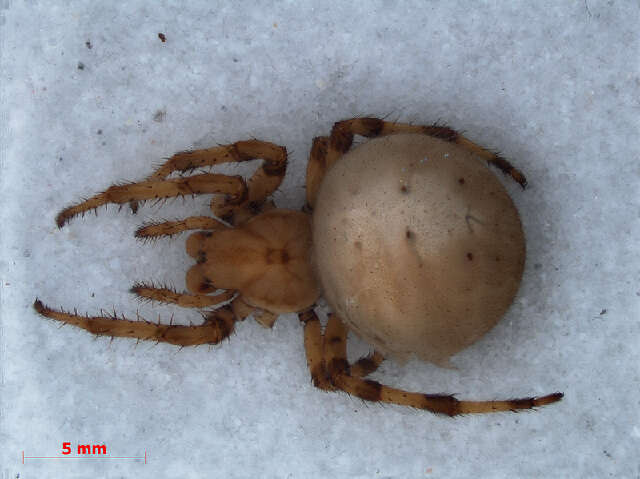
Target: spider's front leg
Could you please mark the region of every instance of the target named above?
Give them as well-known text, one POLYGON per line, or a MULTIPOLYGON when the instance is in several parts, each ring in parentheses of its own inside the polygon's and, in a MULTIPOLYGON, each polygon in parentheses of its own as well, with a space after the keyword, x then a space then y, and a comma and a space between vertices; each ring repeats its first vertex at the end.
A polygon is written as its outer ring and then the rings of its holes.
POLYGON ((36 300, 33 306, 38 313, 47 318, 84 329, 97 336, 120 337, 126 337, 144 340, 167 343, 180 346, 192 346, 204 344, 216 344, 229 336, 233 331, 236 318, 230 307, 226 306, 207 313, 203 324, 190 326, 153 323, 145 320, 132 321, 124 317, 118 318, 115 314, 111 316, 84 316, 60 310, 55 310, 43 304, 40 300, 36 300))
POLYGON ((212 212, 230 223, 234 222, 234 212, 243 210, 245 216, 261 212, 266 198, 274 192, 280 184, 286 171, 287 155, 285 148, 272 143, 256 140, 250 140, 211 148, 177 153, 169 159, 146 180, 141 182, 112 186, 106 190, 80 203, 64 209, 55 219, 59 227, 64 226, 71 218, 110 203, 121 204, 129 203, 135 212, 140 201, 153 200, 199 194, 223 194, 223 199, 212 199, 212 212), (246 183, 241 177, 216 174, 202 174, 173 179, 166 178, 173 172, 189 172, 198 168, 209 167, 231 162, 241 162, 263 158, 265 162, 246 183))
POLYGON ((218 217, 231 224, 236 225, 265 210, 265 200, 279 187, 286 173, 287 159, 287 152, 285 147, 259 140, 248 140, 211 148, 177 153, 148 178, 152 180, 161 180, 174 172, 191 171, 198 168, 232 162, 243 162, 260 158, 265 161, 248 180, 246 194, 241 197, 230 196, 213 198, 211 202, 211 211, 218 217))
POLYGON ((239 201, 231 196, 212 198, 210 206, 214 215, 233 225, 239 225, 258 214, 274 207, 273 202, 266 201, 268 197, 275 192, 282 182, 286 173, 287 161, 287 153, 286 148, 275 144, 257 140, 239 141, 233 145, 239 155, 247 159, 263 158, 264 162, 247 181, 247 195, 239 201))
POLYGON ((162 237, 170 237, 186 231, 201 230, 213 231, 223 229, 227 227, 225 224, 212 217, 204 216, 198 216, 194 217, 189 217, 182 220, 153 223, 147 223, 136 230, 135 237, 144 240, 162 237))
POLYGON ((152 285, 141 282, 136 284, 129 290, 143 300, 155 301, 166 304, 174 304, 186 308, 203 308, 216 305, 232 299, 236 292, 232 290, 227 290, 215 295, 201 294, 179 293, 169 288, 158 288, 152 285))
POLYGON ((56 218, 57 225, 61 228, 72 218, 110 203, 117 204, 123 204, 153 199, 157 200, 188 195, 205 194, 225 194, 235 198, 242 198, 247 190, 244 180, 240 176, 234 177, 217 174, 201 174, 188 177, 158 181, 149 181, 120 185, 113 185, 106 190, 78 204, 66 208, 60 212, 56 218))

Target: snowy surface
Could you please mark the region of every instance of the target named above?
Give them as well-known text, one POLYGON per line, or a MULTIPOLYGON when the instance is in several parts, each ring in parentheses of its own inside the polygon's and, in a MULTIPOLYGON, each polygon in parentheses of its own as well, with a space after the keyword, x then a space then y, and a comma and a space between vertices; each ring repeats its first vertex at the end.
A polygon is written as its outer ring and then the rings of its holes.
POLYGON ((638 2, 588 0, 571 2, 362 2, 361 7, 342 2, 245 3, 242 7, 202 1, 184 2, 4 2, 0 19, 1 45, 1 358, 2 369, 0 459, 2 478, 115 478, 282 477, 301 478, 614 477, 637 478, 640 472, 640 39, 638 2), (479 143, 499 150, 526 173, 531 186, 525 192, 506 182, 522 214, 528 242, 527 266, 519 297, 507 316, 489 335, 454 358, 455 371, 420 363, 385 363, 374 378, 409 390, 457 393, 459 398, 484 399, 565 392, 563 402, 537 411, 449 419, 401 407, 366 404, 344 394, 319 392, 310 385, 302 343, 302 327, 293 315, 279 319, 272 331, 246 320, 228 342, 216 347, 185 348, 94 338, 83 331, 42 320, 31 308, 36 296, 51 305, 95 313, 115 307, 119 313, 187 322, 201 319, 196 312, 137 303, 128 290, 136 280, 156 280, 184 288, 184 273, 191 262, 184 250, 184 237, 148 245, 134 241, 133 230, 145 220, 207 213, 207 198, 142 209, 137 215, 111 208, 57 230, 53 218, 60 209, 117 181, 143 179, 159 161, 176 151, 256 137, 288 146, 291 167, 276 200, 279 206, 303 206, 305 166, 312 137, 327 133, 334 121, 358 115, 375 115, 419 123, 446 122, 479 143), (20 456, 60 456, 62 443, 105 444, 113 456, 148 456, 147 464, 138 459, 26 459, 20 456))

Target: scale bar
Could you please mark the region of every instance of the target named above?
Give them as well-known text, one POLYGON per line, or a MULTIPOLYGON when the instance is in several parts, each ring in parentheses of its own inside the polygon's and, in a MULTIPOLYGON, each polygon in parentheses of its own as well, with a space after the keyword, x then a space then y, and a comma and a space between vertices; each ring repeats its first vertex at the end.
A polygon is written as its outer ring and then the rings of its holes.
POLYGON ((120 456, 98 455, 89 455, 85 456, 23 456, 24 459, 98 459, 102 458, 125 459, 140 459, 144 460, 146 458, 143 456, 136 457, 126 456, 120 456))
POLYGON ((26 456, 23 450, 22 453, 22 464, 25 464, 25 459, 135 459, 144 460, 144 463, 147 464, 147 453, 145 449, 144 456, 120 456, 100 455, 96 455, 64 456, 26 456))

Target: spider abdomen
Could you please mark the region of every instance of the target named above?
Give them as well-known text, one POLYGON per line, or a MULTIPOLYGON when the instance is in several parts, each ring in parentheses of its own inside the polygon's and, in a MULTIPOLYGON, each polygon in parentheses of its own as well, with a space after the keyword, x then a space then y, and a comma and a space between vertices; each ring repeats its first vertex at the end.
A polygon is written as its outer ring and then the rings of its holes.
POLYGON ((472 153, 451 142, 418 134, 398 134, 371 140, 344 155, 327 173, 320 187, 313 216, 314 262, 325 298, 336 313, 357 333, 383 353, 405 360, 413 355, 440 364, 447 364, 449 357, 477 340, 497 322, 510 305, 518 289, 524 266, 525 240, 517 211, 501 182, 472 153))

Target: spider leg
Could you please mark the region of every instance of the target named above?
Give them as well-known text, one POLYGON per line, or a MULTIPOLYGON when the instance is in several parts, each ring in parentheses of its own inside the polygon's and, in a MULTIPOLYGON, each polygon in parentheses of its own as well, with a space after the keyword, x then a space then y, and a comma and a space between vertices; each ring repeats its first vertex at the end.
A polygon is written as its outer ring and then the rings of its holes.
POLYGON ((375 118, 354 118, 335 123, 332 129, 326 159, 326 168, 330 166, 349 150, 352 144, 354 135, 359 135, 367 137, 374 137, 400 133, 419 133, 442 139, 457 144, 463 148, 479 156, 511 177, 524 188, 527 183, 525 176, 505 159, 497 154, 486 149, 471 141, 455 130, 443 125, 422 126, 396 122, 390 122, 375 118))
MULTIPOLYGON (((316 387, 326 390, 335 390, 329 380, 327 372, 327 349, 338 348, 338 352, 341 353, 343 347, 346 348, 346 341, 343 346, 333 343, 327 344, 326 334, 322 332, 322 326, 317 316, 313 310, 308 310, 298 314, 300 320, 304 325, 304 341, 308 365, 313 382, 316 387)), ((379 352, 375 352, 365 357, 361 358, 351 366, 351 375, 355 377, 363 377, 374 372, 383 360, 383 356, 379 352)), ((331 334, 330 328, 328 333, 331 334)))
POLYGON ((375 351, 370 354, 366 356, 361 358, 351 365, 351 375, 355 377, 359 377, 363 378, 375 372, 383 361, 384 357, 379 352, 375 351))
POLYGON ((233 225, 238 225, 250 218, 265 210, 265 201, 280 185, 286 173, 287 159, 287 153, 286 148, 275 144, 258 140, 249 140, 237 142, 227 147, 232 149, 236 158, 240 161, 262 158, 264 162, 247 181, 247 194, 240 202, 232 197, 214 197, 211 201, 210 206, 214 215, 233 225))
POLYGON ((347 360, 347 329, 335 314, 329 314, 323 337, 323 353, 324 361, 329 379, 333 385, 339 388, 333 378, 344 374, 351 375, 350 366, 347 360))
POLYGON ((232 309, 238 320, 243 320, 250 315, 252 315, 256 321, 264 327, 270 329, 278 318, 278 315, 262 309, 255 308, 244 301, 241 296, 238 296, 231 304, 232 309))
MULTIPOLYGON (((250 219, 257 215, 268 211, 275 208, 275 203, 271 200, 257 201, 246 203, 246 202, 237 206, 224 206, 222 213, 224 213, 219 216, 234 226, 240 226, 250 219)), ((220 201, 214 198, 211 202, 220 201)), ((217 212, 217 206, 214 206, 217 212)))
POLYGON ((286 148, 268 142, 257 140, 248 140, 204 149, 184 151, 176 153, 157 169, 153 174, 149 176, 148 180, 162 180, 172 173, 190 171, 200 168, 219 165, 224 163, 249 161, 254 159, 263 158, 266 162, 263 168, 273 173, 286 166, 286 148))
POLYGON ((172 236, 185 231, 196 230, 207 230, 212 231, 226 228, 226 225, 213 217, 205 216, 196 216, 177 221, 169 221, 157 223, 152 223, 146 224, 136 230, 135 235, 136 238, 145 239, 157 238, 163 236, 172 236))
POLYGON ((110 203, 122 204, 144 200, 159 199, 199 194, 224 194, 231 198, 229 201, 242 201, 246 193, 246 186, 244 180, 238 176, 234 177, 220 174, 201 174, 188 177, 155 181, 146 181, 121 185, 113 185, 106 190, 76 205, 66 208, 59 213, 56 219, 59 228, 65 225, 71 218, 110 203))
POLYGON ((172 325, 166 325, 144 321, 134 321, 124 318, 120 319, 115 316, 99 316, 89 317, 50 308, 37 299, 34 303, 35 310, 41 315, 65 324, 70 324, 86 330, 97 336, 127 337, 166 343, 182 346, 193 346, 203 344, 216 344, 229 336, 233 330, 236 319, 230 308, 224 307, 208 312, 203 324, 194 326, 172 325))
POLYGON ((383 355, 375 351, 371 354, 361 358, 353 364, 347 363, 347 330, 335 314, 330 314, 328 320, 323 337, 323 349, 324 361, 330 377, 333 371, 346 371, 353 377, 363 378, 375 372, 384 359, 383 355))
POLYGON ((189 308, 204 308, 209 306, 213 306, 232 299, 235 294, 234 290, 228 290, 214 296, 203 294, 178 293, 168 288, 156 288, 144 283, 137 283, 129 290, 140 298, 167 304, 175 304, 182 307, 189 308))
POLYGON ((319 188, 327 169, 327 155, 329 144, 329 137, 317 137, 313 140, 306 172, 306 200, 307 202, 306 209, 311 210, 315 204, 315 200, 319 188))
POLYGON ((498 412, 503 411, 516 411, 522 409, 529 409, 550 404, 559 401, 563 396, 560 392, 546 396, 498 401, 459 401, 453 395, 429 394, 410 392, 383 385, 376 381, 363 379, 352 374, 346 358, 346 347, 347 329, 337 316, 331 315, 326 327, 324 345, 324 363, 326 367, 326 373, 330 382, 334 387, 367 401, 378 401, 400 405, 408 406, 450 416, 454 416, 462 414, 498 412))
POLYGON ((304 344, 308 366, 313 384, 317 388, 329 391, 335 390, 328 377, 324 361, 323 346, 323 339, 322 326, 315 312, 311 309, 298 313, 299 320, 304 324, 304 344))

